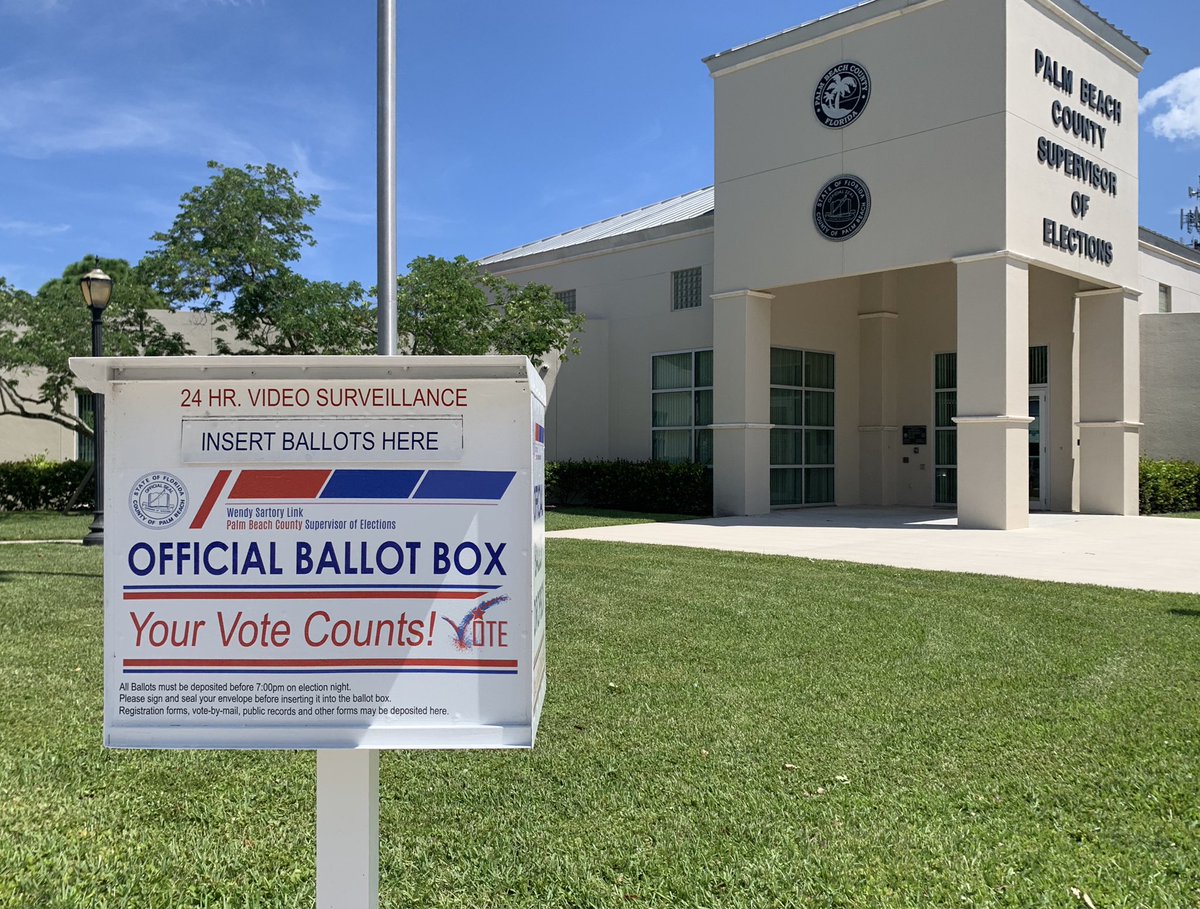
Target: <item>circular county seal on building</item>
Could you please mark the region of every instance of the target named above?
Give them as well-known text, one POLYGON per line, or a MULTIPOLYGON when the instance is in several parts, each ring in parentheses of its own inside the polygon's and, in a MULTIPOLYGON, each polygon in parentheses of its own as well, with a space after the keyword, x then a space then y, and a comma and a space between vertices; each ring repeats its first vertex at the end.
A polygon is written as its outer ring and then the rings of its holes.
POLYGON ((842 128, 855 121, 862 113, 870 98, 871 84, 869 75, 864 67, 856 63, 847 61, 838 64, 827 71, 818 82, 813 97, 813 106, 816 117, 825 126, 831 128, 842 128))
POLYGON ((846 240, 855 235, 865 223, 870 213, 871 199, 869 188, 858 178, 851 175, 841 175, 825 184, 816 197, 813 213, 814 223, 819 232, 828 239, 838 241, 846 240))
POLYGON ((186 485, 177 477, 167 472, 153 472, 142 476, 132 487, 129 498, 130 510, 137 521, 144 526, 155 529, 167 528, 179 522, 187 512, 188 496, 186 485))

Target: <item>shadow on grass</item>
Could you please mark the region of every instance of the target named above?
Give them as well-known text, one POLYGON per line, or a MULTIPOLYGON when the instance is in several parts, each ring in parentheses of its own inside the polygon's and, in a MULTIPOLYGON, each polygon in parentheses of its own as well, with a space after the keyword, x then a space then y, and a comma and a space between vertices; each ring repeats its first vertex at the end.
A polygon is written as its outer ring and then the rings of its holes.
POLYGON ((103 571, 89 572, 50 571, 32 570, 18 570, 16 571, 0 571, 0 583, 13 582, 22 577, 37 576, 58 577, 103 578, 103 571))
POLYGON ((1200 609, 1184 608, 1172 608, 1168 610, 1169 614, 1182 617, 1196 618, 1200 618, 1200 609))

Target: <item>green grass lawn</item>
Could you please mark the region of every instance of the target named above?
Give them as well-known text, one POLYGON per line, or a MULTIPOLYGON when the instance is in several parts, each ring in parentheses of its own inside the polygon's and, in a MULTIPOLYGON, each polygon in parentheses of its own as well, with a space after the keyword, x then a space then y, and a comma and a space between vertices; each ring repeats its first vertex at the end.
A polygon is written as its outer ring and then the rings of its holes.
POLYGON ((604 509, 581 507, 557 507, 546 510, 546 531, 552 531, 627 524, 695 520, 697 516, 689 515, 633 512, 611 509, 604 509))
POLYGON ((93 519, 93 514, 77 514, 65 515, 53 512, 10 512, 0 511, 0 540, 57 540, 61 539, 80 540, 87 534, 93 519))
POLYGON ((1169 513, 1162 516, 1190 519, 1200 519, 1200 511, 1194 511, 1190 512, 1169 513))
MULTIPOLYGON (((537 747, 531 752, 384 753, 381 777, 381 905, 389 907, 1084 907, 1085 892, 1099 909, 1200 905, 1200 598, 660 547, 553 540, 549 542, 549 690, 537 747)), ((101 554, 95 549, 32 545, 0 547, 0 907, 312 906, 314 895, 314 762, 312 752, 138 752, 101 749, 101 554)))

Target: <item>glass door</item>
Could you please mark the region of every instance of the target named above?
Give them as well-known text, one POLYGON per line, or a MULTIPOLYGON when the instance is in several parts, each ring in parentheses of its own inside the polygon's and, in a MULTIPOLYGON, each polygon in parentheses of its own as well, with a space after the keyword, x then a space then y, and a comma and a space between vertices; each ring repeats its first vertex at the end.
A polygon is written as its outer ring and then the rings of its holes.
POLYGON ((1044 389, 1038 390, 1030 388, 1027 412, 1032 419, 1028 429, 1029 489, 1029 504, 1031 509, 1045 510, 1049 509, 1048 482, 1048 392, 1044 389))

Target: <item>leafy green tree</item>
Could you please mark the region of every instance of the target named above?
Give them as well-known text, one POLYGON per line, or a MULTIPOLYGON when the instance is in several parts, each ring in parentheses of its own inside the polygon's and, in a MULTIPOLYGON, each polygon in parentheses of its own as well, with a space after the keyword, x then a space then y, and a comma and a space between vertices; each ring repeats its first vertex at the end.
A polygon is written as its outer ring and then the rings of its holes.
POLYGON ((417 355, 475 355, 488 353, 490 348, 490 330, 493 318, 483 273, 462 255, 450 260, 430 255, 411 260, 407 274, 399 276, 397 291, 397 332, 406 353, 417 355))
POLYGON ((582 314, 569 312, 550 286, 539 283, 518 285, 501 277, 489 275, 489 286, 496 304, 494 308, 495 320, 492 332, 492 349, 499 354, 524 354, 536 365, 540 365, 548 354, 555 353, 563 361, 580 352, 578 336, 586 321, 582 314))
POLYGON ((166 308, 164 301, 128 261, 89 255, 67 267, 61 277, 45 283, 35 295, 13 288, 0 277, 0 413, 47 420, 89 436, 93 430, 75 414, 73 395, 77 384, 68 364, 69 357, 91 354, 91 316, 82 299, 79 283, 83 275, 98 267, 114 279, 112 298, 103 315, 105 355, 180 355, 192 352, 180 334, 168 331, 152 312, 166 308))
MULTIPOLYGON (((228 312, 219 314, 223 322, 233 328, 244 352, 271 354, 372 354, 376 352, 377 326, 376 308, 373 302, 365 299, 363 287, 356 282, 345 285, 334 282, 313 282, 291 272, 284 272, 244 288, 234 301, 228 312)), ((218 337, 217 346, 220 353, 234 352, 224 339, 218 337)))
POLYGON ((151 278, 153 286, 174 305, 195 307, 211 312, 217 324, 232 330, 237 340, 236 351, 222 337, 217 340, 218 352, 281 354, 350 354, 375 352, 376 334, 375 312, 358 283, 310 282, 291 269, 305 247, 316 244, 306 218, 319 208, 319 196, 302 194, 295 185, 296 174, 271 163, 236 168, 209 161, 213 173, 207 184, 194 187, 181 196, 179 210, 170 229, 150 238, 159 244, 139 265, 151 278))
POLYGON ((580 351, 575 334, 583 328, 584 316, 570 313, 548 285, 540 284, 517 285, 503 277, 490 274, 462 255, 450 260, 434 256, 420 257, 409 263, 408 273, 398 278, 397 301, 397 332, 406 353, 444 355, 523 354, 539 365, 553 350, 562 360, 580 351))
POLYGON ((182 195, 178 212, 170 229, 151 236, 159 245, 139 263, 153 285, 171 304, 217 310, 235 300, 238 294, 260 282, 289 273, 289 264, 299 260, 303 246, 313 246, 312 230, 304 220, 320 206, 319 197, 301 193, 294 184, 296 174, 270 163, 235 169, 210 160, 208 167, 215 172, 206 185, 197 185, 182 195))

